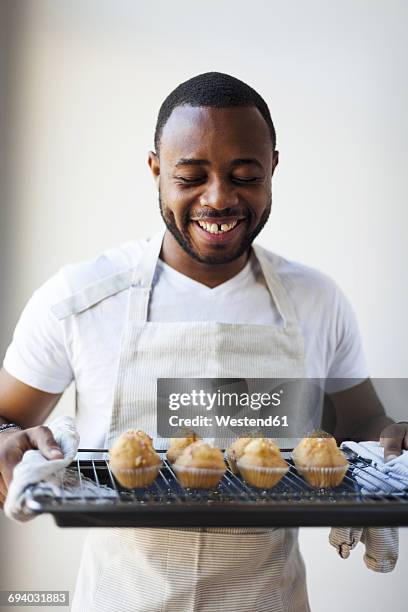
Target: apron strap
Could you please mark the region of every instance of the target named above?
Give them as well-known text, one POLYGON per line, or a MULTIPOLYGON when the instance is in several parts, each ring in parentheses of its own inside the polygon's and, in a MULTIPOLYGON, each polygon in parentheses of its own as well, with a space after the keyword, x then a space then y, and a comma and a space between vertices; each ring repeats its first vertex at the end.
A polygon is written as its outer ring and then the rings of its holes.
POLYGON ((294 307, 282 282, 275 270, 270 258, 268 251, 259 245, 255 243, 252 247, 261 267, 267 285, 280 315, 283 321, 284 327, 287 330, 298 329, 299 325, 297 316, 294 307))
POLYGON ((158 232, 148 241, 148 245, 145 252, 136 267, 134 268, 132 280, 132 286, 138 287, 151 288, 157 262, 158 261, 166 228, 164 227, 158 232))
POLYGON ((164 227, 149 240, 147 249, 139 263, 133 270, 129 301, 128 319, 134 321, 146 322, 148 318, 148 312, 149 302, 153 281, 153 279, 159 257, 166 228, 164 227))
POLYGON ((152 267, 151 262, 156 262, 160 252, 164 231, 163 229, 149 241, 147 249, 139 265, 103 278, 70 295, 52 306, 51 311, 58 320, 62 320, 72 315, 80 314, 102 301, 120 292, 130 289, 138 294, 137 308, 143 321, 144 311, 147 317, 148 301, 156 264, 152 267))
POLYGON ((81 313, 107 298, 120 292, 129 289, 132 281, 133 268, 126 270, 104 278, 85 287, 53 305, 50 309, 58 320, 62 320, 72 315, 81 313))

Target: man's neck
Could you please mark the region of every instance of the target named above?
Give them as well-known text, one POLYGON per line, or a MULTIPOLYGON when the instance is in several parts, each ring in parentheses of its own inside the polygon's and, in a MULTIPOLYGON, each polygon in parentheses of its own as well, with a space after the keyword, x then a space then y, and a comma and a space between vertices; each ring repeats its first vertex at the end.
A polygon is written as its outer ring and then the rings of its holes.
POLYGON ((160 259, 177 271, 211 288, 213 288, 227 281, 232 278, 242 270, 247 262, 249 253, 247 251, 237 259, 227 263, 219 264, 207 264, 197 261, 185 252, 169 231, 166 231, 160 255, 160 259))

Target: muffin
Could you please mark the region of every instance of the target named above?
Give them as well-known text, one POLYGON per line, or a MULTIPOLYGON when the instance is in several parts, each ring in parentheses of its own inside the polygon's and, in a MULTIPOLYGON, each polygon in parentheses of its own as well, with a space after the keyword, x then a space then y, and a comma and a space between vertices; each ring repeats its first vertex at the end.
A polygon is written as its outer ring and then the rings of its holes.
POLYGON ((243 454, 237 462, 237 466, 245 481, 251 485, 260 488, 270 488, 276 485, 289 470, 289 466, 283 458, 279 448, 272 440, 264 438, 253 439, 245 446, 243 454))
POLYGON ((233 474, 238 474, 239 471, 237 466, 237 462, 243 454, 246 446, 255 438, 252 437, 238 437, 226 450, 226 458, 229 466, 233 474))
POLYGON ((222 452, 217 448, 201 440, 199 440, 187 446, 177 459, 173 465, 176 474, 179 481, 184 487, 193 488, 207 489, 216 487, 226 471, 226 467, 222 452))
POLYGON ((140 430, 128 430, 121 435, 114 443, 109 454, 109 466, 115 477, 121 485, 127 488, 133 488, 144 487, 150 485, 158 475, 161 463, 161 458, 152 447, 151 438, 146 434, 140 430))
POLYGON ((323 431, 315 431, 308 437, 302 439, 293 451, 292 455, 297 470, 305 479, 310 485, 316 488, 331 488, 340 485, 347 471, 349 465, 344 455, 337 445, 335 438, 323 431))
POLYGON ((138 429, 136 430, 132 429, 134 430, 128 430, 127 433, 131 433, 138 437, 142 440, 147 444, 153 448, 153 441, 152 437, 142 430, 138 429))
POLYGON ((167 459, 173 464, 177 459, 183 452, 185 448, 191 444, 201 439, 194 431, 190 430, 185 432, 187 437, 177 438, 171 438, 170 445, 166 454, 167 459))

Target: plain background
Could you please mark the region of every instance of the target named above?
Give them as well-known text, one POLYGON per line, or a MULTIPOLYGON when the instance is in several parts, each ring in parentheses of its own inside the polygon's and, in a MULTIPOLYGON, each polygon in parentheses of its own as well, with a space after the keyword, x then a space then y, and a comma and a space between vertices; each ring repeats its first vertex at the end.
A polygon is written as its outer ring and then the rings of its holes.
MULTIPOLYGON (((5 351, 22 308, 33 291, 65 263, 95 256, 102 250, 131 239, 151 235, 160 225, 157 196, 147 165, 147 151, 152 148, 156 116, 163 98, 180 82, 203 71, 218 70, 237 76, 257 89, 270 106, 278 136, 280 160, 273 182, 273 212, 259 242, 285 256, 318 268, 332 276, 348 295, 359 321, 370 372, 378 378, 407 377, 407 347, 406 314, 408 307, 406 264, 408 258, 406 184, 408 120, 407 57, 408 5, 402 0, 287 1, 182 1, 146 3, 123 0, 20 0, 0 3, 0 144, 1 215, 0 219, 1 353, 5 351)), ((388 576, 370 572, 362 561, 362 544, 344 562, 327 543, 328 529, 303 529, 300 542, 307 566, 310 601, 314 612, 360 611, 381 612, 392 602, 394 612, 405 610, 408 545, 407 530, 402 530, 399 566, 388 576)), ((73 590, 84 530, 59 530, 47 516, 26 525, 15 525, 0 516, 1 566, 0 589, 66 589, 73 590)), ((71 386, 57 408, 57 413, 74 413, 74 391, 71 386)), ((401 420, 407 412, 404 401, 390 410, 401 420)))

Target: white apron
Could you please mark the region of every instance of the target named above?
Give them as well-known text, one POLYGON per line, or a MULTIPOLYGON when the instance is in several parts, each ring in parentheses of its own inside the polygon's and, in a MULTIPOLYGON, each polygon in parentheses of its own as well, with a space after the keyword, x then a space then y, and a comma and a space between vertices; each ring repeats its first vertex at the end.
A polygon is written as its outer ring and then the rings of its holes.
MULTIPOLYGON (((307 612, 309 608, 306 591, 305 572, 297 541, 297 529, 256 528, 197 528, 175 529, 127 528, 91 529, 85 544, 72 609, 77 612, 307 612)), ((154 435, 156 431, 156 378, 302 378, 304 374, 304 356, 303 339, 292 305, 280 281, 260 246, 253 247, 275 304, 282 318, 283 326, 240 325, 211 322, 148 322, 148 311, 150 292, 163 237, 162 231, 150 241, 143 258, 132 273, 127 326, 123 335, 112 417, 106 441, 107 447, 127 428, 140 428, 154 435)), ((86 289, 69 302, 70 313, 79 312, 121 289, 116 280, 111 278, 101 282, 106 286, 86 289)))

